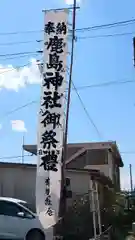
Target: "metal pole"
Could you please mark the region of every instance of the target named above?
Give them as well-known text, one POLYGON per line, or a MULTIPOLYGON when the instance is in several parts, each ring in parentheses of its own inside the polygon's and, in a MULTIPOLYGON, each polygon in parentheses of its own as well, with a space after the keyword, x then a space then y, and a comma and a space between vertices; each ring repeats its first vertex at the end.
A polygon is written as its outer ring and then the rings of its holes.
POLYGON ((135 36, 133 39, 133 62, 135 68, 135 36))
POLYGON ((24 163, 24 147, 23 149, 24 143, 24 136, 23 134, 22 145, 22 163, 24 163))
POLYGON ((94 235, 94 239, 98 238, 97 237, 96 226, 96 219, 95 208, 94 193, 93 184, 93 180, 90 178, 89 184, 90 183, 89 189, 90 187, 90 192, 91 206, 92 209, 91 209, 93 217, 93 221, 94 235))
MULTIPOLYGON (((67 8, 63 8, 51 9, 45 10, 47 9, 43 9, 42 12, 55 11, 63 11, 63 9, 68 10, 73 10, 75 8, 73 7, 69 7, 67 8)), ((80 9, 79 5, 78 7, 77 5, 76 8, 76 9, 80 9)), ((75 4, 76 6, 76 2, 75 4)))
POLYGON ((74 0, 73 12, 72 23, 72 40, 71 55, 70 68, 69 77, 68 94, 67 104, 66 119, 65 129, 64 140, 63 152, 63 156, 62 163, 63 161, 62 168, 62 172, 61 189, 61 193, 60 210, 60 217, 63 217, 65 213, 66 209, 66 197, 63 198, 63 193, 62 195, 65 185, 65 163, 67 155, 67 142, 68 128, 69 112, 70 102, 71 92, 72 74, 73 69, 74 51, 75 35, 76 17, 76 0, 74 0))
POLYGON ((132 165, 131 164, 129 165, 130 171, 130 183, 131 193, 133 190, 133 186, 132 173, 132 165))
POLYGON ((98 186, 97 182, 95 183, 96 187, 96 194, 97 208, 98 218, 99 232, 100 236, 102 232, 101 223, 101 218, 100 211, 99 198, 98 190, 98 186))

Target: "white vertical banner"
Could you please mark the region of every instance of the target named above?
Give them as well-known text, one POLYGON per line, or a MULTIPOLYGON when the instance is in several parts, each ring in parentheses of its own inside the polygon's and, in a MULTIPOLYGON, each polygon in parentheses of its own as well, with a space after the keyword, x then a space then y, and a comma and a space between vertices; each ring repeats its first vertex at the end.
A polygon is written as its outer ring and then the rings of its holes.
POLYGON ((44 37, 44 55, 43 78, 41 88, 41 100, 39 116, 38 127, 38 147, 37 152, 38 160, 37 164, 36 187, 36 207, 37 213, 42 224, 45 229, 49 228, 56 224, 58 220, 58 216, 60 200, 61 182, 62 151, 63 143, 64 113, 65 103, 66 81, 66 71, 67 49, 67 40, 68 28, 67 24, 68 18, 68 11, 66 10, 58 11, 54 10, 45 12, 44 37))

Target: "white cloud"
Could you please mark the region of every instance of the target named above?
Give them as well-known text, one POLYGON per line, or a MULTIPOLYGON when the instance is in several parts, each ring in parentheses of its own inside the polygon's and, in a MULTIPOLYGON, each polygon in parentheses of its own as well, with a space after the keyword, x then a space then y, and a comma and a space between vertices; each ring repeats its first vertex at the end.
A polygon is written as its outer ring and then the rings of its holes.
MULTIPOLYGON (((71 5, 74 3, 74 0, 65 0, 66 4, 71 5)), ((76 0, 77 3, 80 3, 82 1, 80 0, 76 0)))
POLYGON ((20 120, 12 120, 11 123, 13 132, 14 131, 23 132, 27 132, 27 128, 26 130, 24 121, 20 120))
POLYGON ((0 89, 4 88, 10 90, 18 91, 20 87, 21 88, 22 88, 29 84, 39 84, 41 81, 40 72, 37 63, 35 59, 30 60, 30 64, 21 68, 15 68, 11 65, 6 66, 0 65, 0 89))

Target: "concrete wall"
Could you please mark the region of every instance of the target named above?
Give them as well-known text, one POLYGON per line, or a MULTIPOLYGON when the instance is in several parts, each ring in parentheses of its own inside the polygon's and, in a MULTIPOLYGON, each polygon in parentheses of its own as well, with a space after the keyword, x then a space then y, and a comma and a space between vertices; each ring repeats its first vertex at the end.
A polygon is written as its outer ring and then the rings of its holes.
POLYGON ((66 177, 70 178, 71 184, 71 188, 72 192, 79 195, 79 194, 83 194, 88 193, 89 189, 89 183, 90 177, 88 173, 86 171, 85 173, 80 171, 80 172, 69 170, 68 170, 66 174, 66 177))
POLYGON ((112 153, 111 154, 108 150, 108 164, 100 165, 87 165, 86 164, 85 169, 93 169, 100 170, 100 172, 104 173, 105 176, 110 177, 110 178, 114 184, 116 188, 117 191, 120 191, 120 170, 118 166, 118 165, 115 164, 112 153))
POLYGON ((105 176, 110 177, 111 181, 113 179, 112 176, 112 169, 111 169, 109 164, 104 164, 106 165, 88 165, 84 168, 86 169, 99 170, 100 170, 101 173, 104 173, 105 176))
POLYGON ((109 166, 112 168, 110 168, 112 172, 112 179, 117 191, 120 191, 120 169, 116 163, 115 165, 115 162, 114 157, 112 153, 108 152, 108 154, 109 166))
MULTIPOLYGON (((86 142, 85 146, 86 148, 89 147, 89 149, 88 149, 73 160, 70 162, 67 165, 69 169, 79 167, 77 168, 84 169, 94 169, 98 170, 103 173, 104 173, 104 175, 110 178, 115 186, 116 190, 119 191, 120 189, 120 173, 119 166, 116 162, 116 157, 113 152, 110 147, 109 149, 109 144, 97 143, 91 144, 93 143, 87 144, 86 142)), ((78 144, 78 146, 82 146, 84 145, 78 144)))
POLYGON ((35 184, 36 180, 35 175, 36 172, 35 171, 36 169, 32 167, 27 168, 25 167, 10 167, 2 166, 4 167, 0 167, 0 195, 2 196, 13 197, 25 200, 33 204, 35 203, 35 184))
MULTIPOLYGON (((13 164, 12 166, 11 162, 9 165, 4 164, 0 164, 0 196, 11 197, 18 198, 26 201, 32 204, 33 205, 35 205, 35 194, 36 174, 36 167, 31 165, 28 166, 19 164, 13 164)), ((86 172, 77 172, 68 170, 66 174, 66 176, 70 178, 71 184, 71 190, 73 191, 73 195, 77 194, 79 195, 83 194, 88 193, 89 185, 89 174, 86 172)))
POLYGON ((108 150, 108 162, 107 164, 97 165, 88 165, 84 168, 87 169, 93 169, 100 170, 100 172, 104 173, 105 176, 110 177, 110 178, 113 182, 114 178, 113 180, 113 162, 112 155, 108 150))

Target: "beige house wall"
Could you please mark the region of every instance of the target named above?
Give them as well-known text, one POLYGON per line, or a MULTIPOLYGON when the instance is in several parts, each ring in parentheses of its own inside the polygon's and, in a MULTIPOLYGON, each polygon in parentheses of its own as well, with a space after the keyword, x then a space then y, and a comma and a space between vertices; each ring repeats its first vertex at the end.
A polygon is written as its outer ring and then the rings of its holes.
MULTIPOLYGON (((12 164, 10 164, 10 167, 5 165, 6 166, 0 164, 0 196, 11 197, 18 198, 26 201, 32 204, 33 205, 35 205, 35 195, 36 175, 36 168, 34 165, 25 167, 23 166, 12 167, 12 164)), ((88 173, 67 170, 66 175, 66 177, 69 177, 71 182, 71 189, 73 193, 73 197, 76 195, 82 195, 86 193, 88 193, 89 187, 89 179, 90 177, 88 173)))

